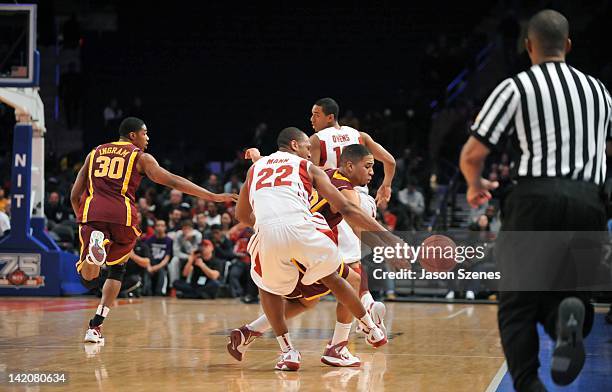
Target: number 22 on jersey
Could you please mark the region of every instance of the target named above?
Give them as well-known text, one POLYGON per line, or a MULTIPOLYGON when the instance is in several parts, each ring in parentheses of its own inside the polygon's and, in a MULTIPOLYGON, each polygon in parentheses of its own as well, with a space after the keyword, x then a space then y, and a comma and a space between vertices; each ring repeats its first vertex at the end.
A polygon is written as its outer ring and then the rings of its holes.
POLYGON ((275 170, 267 167, 262 169, 259 174, 259 178, 256 183, 256 190, 263 188, 277 186, 291 186, 291 182, 283 180, 287 177, 292 174, 294 168, 290 165, 284 165, 279 167, 275 170), (271 177, 274 177, 273 181, 271 177))

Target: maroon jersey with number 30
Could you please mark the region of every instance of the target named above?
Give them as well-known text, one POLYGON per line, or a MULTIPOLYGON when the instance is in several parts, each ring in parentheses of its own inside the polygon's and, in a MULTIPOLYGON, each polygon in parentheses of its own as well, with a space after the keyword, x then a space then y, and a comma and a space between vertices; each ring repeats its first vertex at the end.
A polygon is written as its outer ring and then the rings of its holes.
POLYGON ((143 177, 135 168, 142 151, 130 142, 113 142, 97 146, 90 154, 87 164, 87 184, 85 197, 82 199, 77 219, 80 223, 93 222, 106 222, 130 226, 137 225, 137 209, 135 203, 135 193, 143 177))

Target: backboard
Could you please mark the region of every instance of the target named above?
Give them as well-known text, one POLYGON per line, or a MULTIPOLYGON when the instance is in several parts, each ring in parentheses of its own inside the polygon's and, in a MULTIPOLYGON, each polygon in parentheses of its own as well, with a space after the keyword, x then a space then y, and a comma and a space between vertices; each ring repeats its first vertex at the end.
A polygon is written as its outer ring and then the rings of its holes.
POLYGON ((33 87, 38 85, 38 57, 36 53, 36 14, 37 6, 33 4, 0 4, 0 50, 0 87, 33 87))

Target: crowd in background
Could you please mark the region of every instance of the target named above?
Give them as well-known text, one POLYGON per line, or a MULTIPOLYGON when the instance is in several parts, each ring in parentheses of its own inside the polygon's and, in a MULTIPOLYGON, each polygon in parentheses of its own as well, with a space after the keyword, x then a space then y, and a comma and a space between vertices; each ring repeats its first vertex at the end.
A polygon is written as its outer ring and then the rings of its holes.
MULTIPOLYGON (((401 231, 425 229, 438 208, 436 194, 441 184, 447 184, 456 172, 460 148, 468 137, 468 129, 479 109, 478 98, 467 96, 449 103, 446 86, 461 69, 474 69, 474 55, 482 49, 488 38, 482 31, 474 31, 466 38, 442 32, 428 39, 418 57, 421 78, 417 87, 408 92, 398 87, 398 93, 387 103, 376 103, 365 110, 353 110, 342 102, 340 123, 367 132, 396 157, 396 172, 390 204, 379 210, 378 218, 388 229, 401 231), (432 111, 434 100, 439 105, 432 111)), ((245 246, 253 231, 235 222, 233 206, 210 203, 159 187, 145 179, 137 195, 142 236, 130 258, 124 290, 139 295, 175 295, 188 298, 240 297, 247 302, 256 301, 257 292, 249 276, 249 258, 245 246)), ((259 123, 234 145, 236 155, 213 165, 186 133, 183 138, 172 132, 153 135, 161 146, 171 137, 173 149, 158 149, 156 156, 163 166, 179 173, 214 192, 238 192, 250 163, 242 158, 245 147, 257 147, 265 154, 274 152, 277 130, 268 125, 273 115, 259 123)), ((75 151, 62 156, 48 155, 46 163, 45 214, 50 235, 66 250, 76 252, 80 248, 74 215, 69 202, 70 189, 86 152, 75 151)), ((508 154, 493 156, 486 168, 486 179, 500 181, 500 187, 493 192, 494 199, 486 205, 469 213, 467 229, 477 232, 496 232, 500 226, 499 212, 511 183, 511 166, 508 154)), ((88 119, 89 123, 100 124, 103 134, 112 140, 121 119, 128 115, 146 119, 157 115, 156 110, 133 94, 116 97, 104 95, 106 103, 97 108, 97 119, 88 119)), ((75 63, 69 63, 61 74, 58 89, 62 118, 67 129, 82 127, 86 112, 80 96, 87 90, 83 73, 75 63)), ((0 237, 10 230, 10 166, 14 114, 6 105, 0 105, 0 237)), ((500 18, 496 39, 503 54, 504 77, 525 67, 526 55, 518 54, 521 40, 521 25, 527 15, 510 11, 500 18)), ((575 61, 592 60, 588 53, 585 38, 599 36, 593 26, 577 33, 577 40, 582 40, 575 61)), ((595 72, 609 88, 612 81, 612 64, 597 58, 592 62, 601 62, 595 72)), ((65 45, 76 48, 80 45, 74 26, 64 31, 65 45)), ((375 192, 382 178, 382 166, 377 164, 370 191, 375 192)), ((380 289, 389 296, 393 296, 393 286, 380 289)), ((76 22, 71 18, 67 23, 68 28, 76 22)))

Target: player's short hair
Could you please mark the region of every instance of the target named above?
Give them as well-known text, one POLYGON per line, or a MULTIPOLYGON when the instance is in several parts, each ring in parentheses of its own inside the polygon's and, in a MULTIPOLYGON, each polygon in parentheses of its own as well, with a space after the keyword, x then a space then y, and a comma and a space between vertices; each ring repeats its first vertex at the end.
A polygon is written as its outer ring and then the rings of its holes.
POLYGON ((339 165, 342 165, 349 161, 355 163, 361 161, 365 156, 372 155, 370 151, 364 145, 358 144, 354 144, 345 147, 342 151, 339 161, 339 165))
POLYGON ((564 52, 566 40, 569 36, 569 23, 563 14, 553 10, 547 9, 539 12, 530 18, 528 24, 527 31, 529 36, 538 41, 545 55, 556 55, 564 52))
POLYGON ((194 226, 193 222, 189 219, 186 219, 181 222, 181 228, 183 228, 188 227, 193 228, 194 226))
POLYGON ((299 141, 308 137, 305 133, 296 127, 289 127, 282 129, 277 138, 277 144, 278 148, 289 148, 292 140, 299 141))
POLYGON ((316 101, 315 105, 321 107, 324 114, 327 115, 333 114, 334 115, 334 119, 337 120, 338 119, 339 111, 339 106, 337 102, 333 99, 328 97, 324 98, 322 98, 316 101))
POLYGON ((144 121, 138 118, 134 117, 126 117, 121 123, 119 127, 119 135, 122 136, 127 137, 130 132, 136 132, 142 129, 145 125, 144 121))

